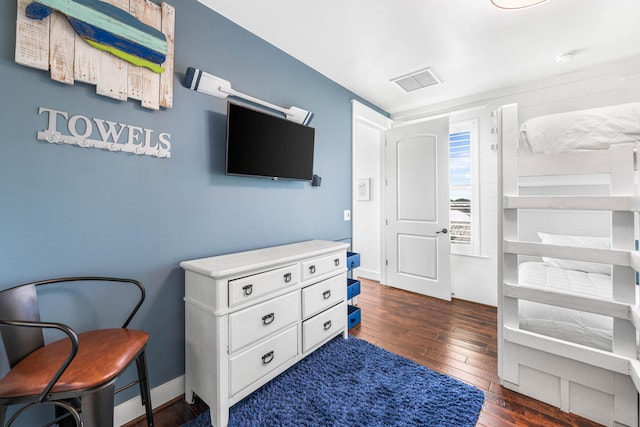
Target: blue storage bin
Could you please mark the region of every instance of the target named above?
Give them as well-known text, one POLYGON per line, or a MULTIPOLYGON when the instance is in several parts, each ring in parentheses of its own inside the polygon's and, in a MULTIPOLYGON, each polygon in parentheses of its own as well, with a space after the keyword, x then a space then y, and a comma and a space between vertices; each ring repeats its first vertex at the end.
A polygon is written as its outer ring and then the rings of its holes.
POLYGON ((353 279, 348 278, 347 281, 347 299, 351 299, 360 294, 361 291, 360 286, 360 281, 353 279))
POLYGON ((360 266, 360 255, 359 253, 351 252, 347 252, 347 269, 350 270, 356 268, 360 266))
POLYGON ((360 324, 361 320, 361 313, 360 308, 356 307, 357 306, 348 305, 348 328, 350 329, 360 324))

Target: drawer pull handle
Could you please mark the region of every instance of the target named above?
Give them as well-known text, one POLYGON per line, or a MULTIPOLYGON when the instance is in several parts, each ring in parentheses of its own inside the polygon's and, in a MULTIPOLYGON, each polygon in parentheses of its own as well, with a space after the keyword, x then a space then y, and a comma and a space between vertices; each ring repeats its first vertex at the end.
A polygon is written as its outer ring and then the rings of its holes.
POLYGON ((338 258, 337 257, 334 261, 334 263, 336 267, 340 265, 340 259, 338 258))
POLYGON ((309 265, 309 271, 312 275, 313 274, 316 272, 316 267, 315 265, 311 265, 310 267, 309 265))
POLYGON ((291 273, 287 273, 284 275, 284 279, 285 283, 287 283, 291 282, 292 278, 292 274, 291 273))
POLYGON ((323 324, 323 326, 325 331, 329 330, 331 328, 332 324, 331 320, 328 321, 323 324))
POLYGON ((275 320, 275 316, 273 312, 262 317, 262 321, 265 326, 270 324, 275 320))
POLYGON ((243 292, 244 296, 248 296, 252 294, 253 290, 253 286, 254 285, 250 284, 242 287, 243 292))
POLYGON ((330 298, 331 296, 331 291, 329 290, 325 291, 324 291, 322 295, 325 300, 330 298))
POLYGON ((274 351, 270 351, 262 356, 261 359, 262 359, 262 363, 265 365, 271 362, 274 358, 274 351))

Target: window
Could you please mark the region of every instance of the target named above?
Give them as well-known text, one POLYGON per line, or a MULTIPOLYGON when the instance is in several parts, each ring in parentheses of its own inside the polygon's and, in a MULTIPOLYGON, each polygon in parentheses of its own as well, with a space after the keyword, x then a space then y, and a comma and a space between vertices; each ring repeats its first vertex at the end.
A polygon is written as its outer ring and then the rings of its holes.
POLYGON ((478 194, 477 188, 478 184, 477 173, 477 120, 458 122, 450 124, 449 146, 450 152, 450 180, 449 184, 450 202, 450 237, 452 253, 479 255, 478 194))

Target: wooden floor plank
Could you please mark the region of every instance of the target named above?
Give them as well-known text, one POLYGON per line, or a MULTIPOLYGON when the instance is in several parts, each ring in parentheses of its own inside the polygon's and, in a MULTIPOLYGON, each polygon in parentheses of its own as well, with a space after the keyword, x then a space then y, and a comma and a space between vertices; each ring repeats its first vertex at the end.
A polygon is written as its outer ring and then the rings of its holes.
MULTIPOLYGON (((361 324, 350 330, 350 334, 415 361, 435 371, 450 375, 479 388, 485 393, 485 402, 475 427, 546 426, 570 426, 595 427, 600 425, 575 415, 563 412, 559 409, 502 387, 497 374, 497 312, 495 307, 455 299, 450 302, 435 299, 388 287, 366 279, 361 279, 361 294, 357 299, 357 304, 361 309, 361 324)), ((177 427, 207 410, 206 405, 199 401, 191 406, 180 397, 155 412, 155 427, 177 427)), ((142 418, 124 427, 142 427, 147 425, 142 418)))

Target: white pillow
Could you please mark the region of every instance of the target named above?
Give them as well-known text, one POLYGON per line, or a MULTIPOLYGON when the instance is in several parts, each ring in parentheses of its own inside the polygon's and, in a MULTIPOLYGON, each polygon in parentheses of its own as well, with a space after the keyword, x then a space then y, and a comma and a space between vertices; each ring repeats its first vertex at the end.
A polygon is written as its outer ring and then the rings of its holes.
MULTIPOLYGON (((538 232, 538 236, 543 244, 549 244, 576 247, 582 247, 598 249, 609 249, 611 246, 610 238, 606 237, 577 236, 567 235, 553 234, 538 232)), ((554 258, 543 257, 544 264, 550 267, 594 273, 611 275, 611 266, 608 264, 560 259, 554 258)))
POLYGON ((521 146, 529 148, 531 152, 542 153, 553 153, 569 151, 578 149, 583 150, 606 149, 613 143, 637 142, 640 137, 640 103, 623 104, 540 116, 528 120, 521 126, 520 133, 521 146))

